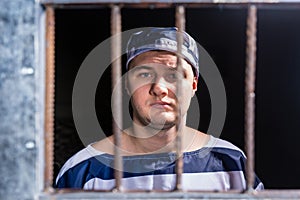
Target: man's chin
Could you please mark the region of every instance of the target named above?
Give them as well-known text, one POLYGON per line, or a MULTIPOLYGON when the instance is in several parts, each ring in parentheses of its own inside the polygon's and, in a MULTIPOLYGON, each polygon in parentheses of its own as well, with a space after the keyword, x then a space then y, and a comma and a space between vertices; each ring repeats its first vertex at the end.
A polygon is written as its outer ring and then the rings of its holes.
POLYGON ((156 122, 152 122, 148 124, 148 128, 149 127, 156 130, 166 130, 171 128, 175 126, 177 124, 174 122, 166 122, 162 123, 156 122))

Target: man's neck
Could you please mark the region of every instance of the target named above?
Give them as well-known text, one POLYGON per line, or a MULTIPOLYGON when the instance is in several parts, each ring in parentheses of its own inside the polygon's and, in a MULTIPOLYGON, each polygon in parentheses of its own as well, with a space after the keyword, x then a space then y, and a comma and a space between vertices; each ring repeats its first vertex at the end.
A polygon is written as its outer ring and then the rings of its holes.
MULTIPOLYGON (((149 130, 142 127, 132 127, 124 130, 122 136, 122 144, 120 148, 122 155, 152 154, 156 153, 169 152, 175 152, 175 143, 177 135, 176 127, 174 127, 160 131, 152 132, 152 135, 147 134, 149 130)), ((207 144, 210 138, 209 136, 194 129, 184 126, 181 131, 182 135, 182 151, 187 152, 196 150, 202 147, 207 144)), ((114 140, 113 136, 111 136, 98 142, 93 145, 97 150, 111 154, 114 154, 114 140)))
POLYGON ((136 152, 137 153, 150 153, 161 152, 172 151, 174 148, 174 144, 177 134, 176 128, 177 127, 173 126, 167 129, 161 130, 156 130, 148 127, 134 126, 128 130, 130 135, 128 138, 130 141, 132 150, 136 152))

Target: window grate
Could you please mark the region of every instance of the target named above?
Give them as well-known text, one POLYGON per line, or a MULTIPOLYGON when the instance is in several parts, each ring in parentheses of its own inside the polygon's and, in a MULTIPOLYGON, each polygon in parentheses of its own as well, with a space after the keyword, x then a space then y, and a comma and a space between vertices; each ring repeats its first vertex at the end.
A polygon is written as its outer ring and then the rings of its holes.
MULTIPOLYGON (((215 193, 200 191, 202 193, 191 191, 187 194, 181 192, 182 171, 183 163, 181 155, 182 151, 181 146, 181 138, 177 136, 177 149, 176 174, 176 188, 177 192, 169 193, 141 193, 141 191, 126 194, 128 198, 133 198, 138 197, 142 199, 161 198, 180 198, 184 199, 191 198, 220 198, 224 199, 253 198, 300 198, 300 190, 267 190, 255 193, 252 188, 254 181, 254 127, 255 105, 255 80, 256 44, 257 6, 253 4, 248 7, 247 32, 246 63, 246 74, 245 83, 246 87, 245 96, 245 142, 247 158, 247 193, 242 194, 240 191, 234 191, 223 193, 215 193)), ((54 112, 55 60, 55 9, 60 3, 64 5, 70 4, 85 3, 81 1, 67 1, 43 0, 40 2, 46 5, 46 94, 45 123, 45 162, 44 185, 45 191, 52 191, 53 173, 53 155, 54 133, 53 126, 54 112)), ((117 59, 112 59, 112 88, 121 77, 121 39, 120 35, 121 31, 121 5, 111 5, 111 27, 112 43, 111 48, 112 58, 119 58, 117 59)), ((115 120, 118 122, 113 125, 114 138, 115 142, 115 173, 116 187, 114 191, 118 192, 122 192, 122 158, 120 151, 117 147, 121 145, 121 129, 115 124, 122 125, 122 112, 116 112, 115 120)), ((176 5, 176 25, 179 30, 185 30, 185 5, 176 5)), ((73 190, 60 190, 56 197, 69 198, 94 197, 99 194, 91 192, 86 192, 74 194, 68 193, 73 190)), ((122 111, 122 95, 116 95, 120 98, 114 99, 113 106, 118 111, 122 111)), ((109 199, 121 198, 118 193, 108 193, 103 195, 109 199)), ((207 1, 192 1, 192 3, 204 3, 207 1)), ((162 1, 164 3, 170 4, 174 1, 162 1)), ((89 3, 102 3, 103 1, 95 1, 89 3)), ((182 42, 182 38, 178 37, 178 43, 182 42)), ((40 195, 46 197, 51 194, 50 193, 40 195)), ((233 1, 236 3, 243 3, 243 1, 233 1)), ((264 1, 264 3, 268 3, 272 1, 264 1)), ((121 94, 121 90, 116 93, 121 94)), ((123 1, 127 3, 132 1, 123 1)), ((178 49, 179 53, 182 50, 178 49)))

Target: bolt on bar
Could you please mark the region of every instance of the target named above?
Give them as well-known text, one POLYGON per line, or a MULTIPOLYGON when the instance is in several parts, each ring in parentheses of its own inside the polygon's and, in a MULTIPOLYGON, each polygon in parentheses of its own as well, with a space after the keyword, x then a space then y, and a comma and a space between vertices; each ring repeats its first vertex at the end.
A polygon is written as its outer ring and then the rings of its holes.
POLYGON ((247 184, 247 192, 253 192, 254 178, 254 144, 255 110, 255 82, 256 60, 256 36, 257 14, 257 9, 255 5, 251 5, 248 10, 247 27, 247 38, 246 61, 245 84, 245 144, 247 156, 246 170, 247 184))
POLYGON ((44 135, 45 139, 45 165, 44 180, 45 178, 44 185, 44 189, 47 190, 52 187, 53 177, 53 165, 54 151, 53 147, 54 141, 54 109, 55 75, 55 12, 53 7, 47 5, 46 10, 46 86, 45 91, 46 89, 45 102, 45 131, 44 135))
MULTIPOLYGON (((182 190, 182 179, 183 167, 182 146, 182 138, 181 109, 181 103, 182 96, 181 98, 182 92, 182 77, 180 76, 180 77, 177 81, 177 89, 176 93, 177 99, 179 103, 177 109, 177 114, 176 129, 177 133, 176 142, 176 185, 175 190, 182 190)), ((185 29, 185 10, 184 6, 180 5, 176 7, 176 26, 178 29, 179 34, 177 34, 177 72, 181 75, 183 74, 182 71, 182 63, 181 56, 183 41, 183 34, 182 34, 185 29)))
POLYGON ((111 12, 111 33, 112 37, 111 46, 111 57, 112 69, 111 73, 112 77, 112 89, 116 91, 116 98, 112 98, 112 105, 116 112, 115 117, 112 121, 113 132, 114 136, 114 168, 115 184, 116 182, 115 189, 117 191, 122 191, 122 182, 121 184, 123 170, 122 157, 120 151, 121 142, 122 114, 122 92, 121 87, 116 87, 117 83, 121 78, 122 73, 121 60, 121 17, 120 6, 113 4, 111 12))

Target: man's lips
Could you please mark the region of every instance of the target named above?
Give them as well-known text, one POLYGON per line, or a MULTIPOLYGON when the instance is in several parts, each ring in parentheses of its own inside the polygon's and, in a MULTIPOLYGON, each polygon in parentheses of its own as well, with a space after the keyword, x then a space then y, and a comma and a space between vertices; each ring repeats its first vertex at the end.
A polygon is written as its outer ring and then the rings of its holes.
POLYGON ((164 108, 164 109, 168 108, 168 109, 172 108, 172 104, 167 102, 161 101, 157 101, 150 104, 151 107, 160 108, 164 108))

